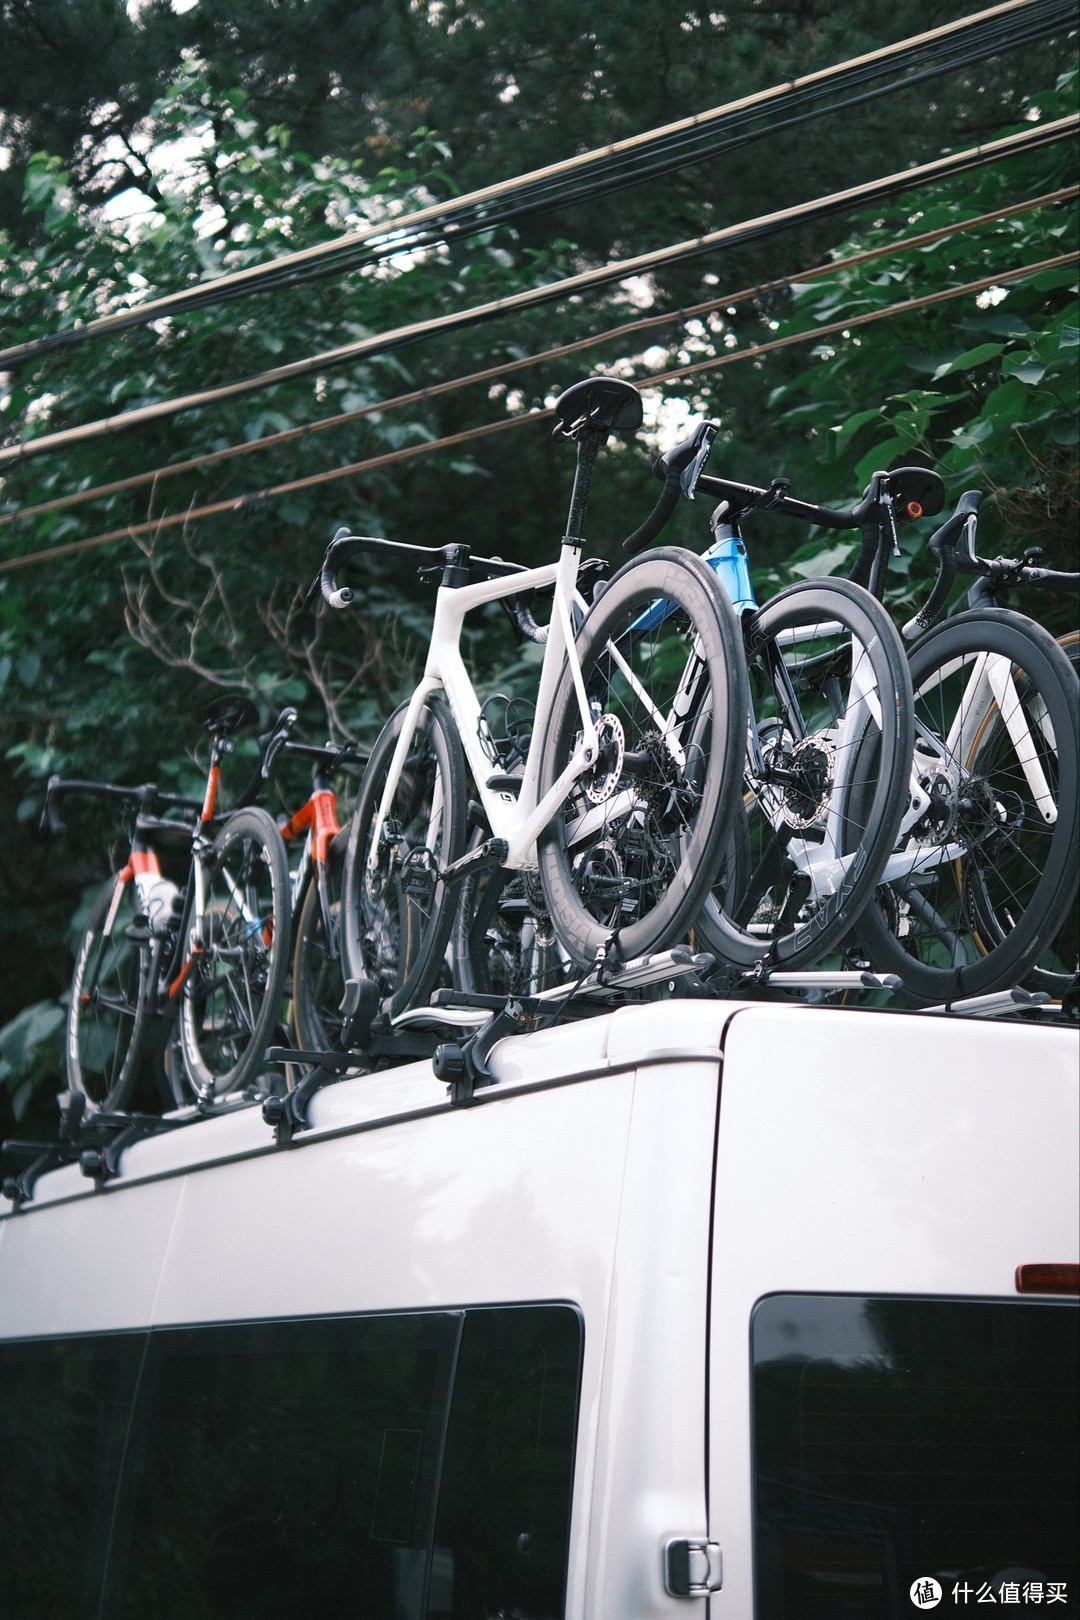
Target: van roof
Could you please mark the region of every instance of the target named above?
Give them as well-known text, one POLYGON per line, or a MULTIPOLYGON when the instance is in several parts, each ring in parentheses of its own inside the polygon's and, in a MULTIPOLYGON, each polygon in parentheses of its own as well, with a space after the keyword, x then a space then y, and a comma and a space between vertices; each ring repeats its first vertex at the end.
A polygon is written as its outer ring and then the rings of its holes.
MULTIPOLYGON (((627 1005, 617 1010, 500 1041, 489 1058, 494 1084, 477 1091, 475 1102, 481 1105, 517 1094, 659 1064, 719 1060, 732 1019, 781 1020, 794 1052, 830 1014, 865 1024, 868 1057, 878 1066, 885 1056, 898 1078, 927 1059, 929 1030, 942 1024, 940 1016, 879 1009, 817 1007, 792 1003, 680 999, 627 1005)), ((193 1109, 170 1114, 125 1145, 117 1173, 101 1187, 71 1161, 40 1175, 34 1184, 32 1200, 20 1205, 0 1200, 0 1220, 60 1201, 114 1194, 124 1186, 281 1151, 257 1104, 244 1100, 202 1116, 193 1109)), ((372 1073, 349 1076, 314 1093, 307 1107, 307 1127, 293 1139, 290 1147, 452 1111, 447 1085, 436 1078, 429 1058, 372 1073)), ((1078 1030, 1059 1024, 1010 1022, 952 1014, 949 1024, 963 1023, 973 1059, 1000 1057, 1003 1036, 1015 1059, 1017 1035, 1030 1061, 1016 1078, 1026 1084, 1048 1062, 1057 1068, 1065 1041, 1074 1067, 1078 1030)))

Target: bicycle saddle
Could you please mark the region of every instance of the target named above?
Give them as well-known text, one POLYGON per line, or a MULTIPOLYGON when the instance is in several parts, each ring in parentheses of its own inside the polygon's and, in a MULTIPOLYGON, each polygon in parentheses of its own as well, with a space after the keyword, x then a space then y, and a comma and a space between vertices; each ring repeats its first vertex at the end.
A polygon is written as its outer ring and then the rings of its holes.
POLYGON ((638 392, 631 384, 619 379, 601 376, 586 379, 565 390, 556 402, 556 436, 574 439, 587 426, 609 432, 632 432, 641 426, 643 418, 642 400, 638 392))
POLYGON ((254 703, 244 695, 227 694, 210 701, 202 710, 202 725, 214 736, 227 737, 244 728, 258 723, 259 713, 254 703))

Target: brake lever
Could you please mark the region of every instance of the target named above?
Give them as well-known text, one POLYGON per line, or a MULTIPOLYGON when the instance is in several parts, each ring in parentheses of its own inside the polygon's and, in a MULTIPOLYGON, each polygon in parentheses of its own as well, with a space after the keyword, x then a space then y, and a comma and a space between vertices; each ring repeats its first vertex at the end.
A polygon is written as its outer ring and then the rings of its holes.
POLYGON ((693 458, 680 475, 680 488, 686 498, 692 500, 696 498, 696 489, 698 481, 708 460, 712 445, 719 428, 719 423, 706 419, 699 425, 698 434, 700 442, 693 458))
POLYGON ((275 759, 287 741, 290 732, 298 717, 298 711, 290 706, 283 709, 264 746, 260 774, 263 781, 268 779, 275 759))

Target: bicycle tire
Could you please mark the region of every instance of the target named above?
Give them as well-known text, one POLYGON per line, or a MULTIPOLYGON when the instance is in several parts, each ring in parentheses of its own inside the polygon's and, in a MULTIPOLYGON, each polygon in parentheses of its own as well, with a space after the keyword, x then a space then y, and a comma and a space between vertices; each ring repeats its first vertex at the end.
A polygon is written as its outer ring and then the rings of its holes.
MULTIPOLYGON (((587 697, 600 729, 600 758, 579 780, 538 841, 539 878, 546 905, 561 946, 579 966, 589 966, 613 933, 625 960, 677 943, 696 914, 712 879, 738 800, 746 702, 745 669, 734 610, 714 574, 696 555, 679 548, 660 548, 620 569, 584 621, 576 642, 587 697)), ((561 674, 544 737, 540 765, 540 794, 548 790, 568 764, 581 730, 580 708, 568 664, 561 674)))
POLYGON ((538 873, 500 869, 470 874, 463 882, 453 930, 454 988, 465 993, 533 995, 566 981, 569 963, 559 944, 540 892, 538 873))
POLYGON ((294 941, 292 975, 292 1025, 298 1049, 310 1051, 333 1051, 339 1049, 343 1018, 341 1007, 344 985, 340 940, 341 887, 348 831, 345 827, 328 844, 326 874, 331 916, 329 925, 335 932, 333 951, 328 945, 327 930, 313 864, 309 866, 298 901, 293 927, 294 941))
POLYGON ((290 925, 290 888, 286 852, 274 820, 261 808, 247 807, 228 816, 205 861, 206 890, 202 942, 184 986, 180 1010, 180 1043, 185 1074, 196 1096, 207 1101, 245 1088, 258 1073, 280 1013, 289 965, 290 925))
POLYGON ((1016 986, 1055 938, 1076 896, 1078 871, 1077 682, 1067 657, 1049 632, 1033 621, 1004 609, 985 609, 960 615, 929 631, 910 652, 917 738, 916 767, 933 803, 902 844, 912 869, 886 886, 857 923, 857 935, 874 969, 899 975, 910 998, 921 1003, 947 1002, 1016 986), (1030 782, 1031 756, 1028 742, 1015 743, 985 680, 967 691, 983 653, 1006 661, 1017 715, 1023 717, 1057 815, 1049 826, 1030 782))
MULTIPOLYGON (((139 898, 131 873, 119 872, 108 879, 95 897, 76 955, 66 1029, 66 1070, 69 1089, 82 1093, 96 1110, 119 1111, 127 1106, 142 1071, 151 1014, 146 979, 150 957, 148 942, 132 937, 140 931, 135 919, 141 916, 139 898)), ((149 935, 144 919, 141 932, 149 935)))
POLYGON ((870 900, 898 833, 912 753, 910 679, 900 635, 878 602, 858 584, 840 579, 797 584, 782 590, 743 624, 752 699, 744 797, 719 873, 695 926, 695 941, 741 971, 762 965, 790 970, 821 960, 845 938, 856 915, 870 900), (853 817, 845 787, 849 773, 865 766, 867 781, 858 816, 853 817), (842 862, 812 876, 814 850, 824 853, 829 841, 842 862), (852 706, 852 691, 865 693, 865 704, 852 706))
POLYGON ((359 789, 350 827, 343 881, 340 939, 348 977, 371 979, 379 989, 381 1010, 393 1017, 426 1001, 442 971, 453 923, 456 895, 436 874, 464 853, 467 811, 464 751, 444 701, 435 693, 423 705, 383 831, 382 848, 372 869, 368 863, 376 817, 408 706, 404 703, 391 715, 375 743, 359 789))
MULTIPOLYGON (((1080 981, 1080 909, 1074 901, 1057 937, 1045 947, 1038 961, 1023 981, 1026 988, 1037 991, 1044 991, 1053 997, 1060 998, 1080 981)), ((1066 654, 1075 675, 1080 679, 1080 631, 1071 631, 1057 637, 1058 644, 1066 654)))

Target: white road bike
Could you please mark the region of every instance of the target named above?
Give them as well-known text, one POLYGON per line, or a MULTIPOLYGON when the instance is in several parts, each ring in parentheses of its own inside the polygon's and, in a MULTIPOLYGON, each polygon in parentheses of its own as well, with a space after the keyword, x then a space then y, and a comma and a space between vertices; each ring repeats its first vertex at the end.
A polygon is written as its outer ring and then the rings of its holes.
MULTIPOLYGON (((535 888, 562 950, 575 965, 587 969, 603 951, 629 961, 679 941, 691 925, 716 870, 739 805, 747 682, 733 608, 706 563, 680 548, 661 548, 619 570, 590 607, 578 589, 582 528, 593 462, 609 432, 634 430, 643 419, 637 390, 615 379, 592 378, 567 390, 557 403, 557 434, 577 441, 577 465, 567 528, 558 561, 534 569, 474 555, 464 542, 428 549, 340 532, 329 546, 319 579, 324 599, 345 607, 353 594, 338 584, 338 569, 361 551, 410 556, 439 578, 432 635, 423 675, 412 696, 389 718, 372 751, 352 817, 343 881, 340 943, 347 976, 376 983, 381 1009, 392 1017, 423 1004, 444 975, 458 884, 471 873, 510 871, 535 888), (484 711, 459 650, 465 616, 492 601, 505 603, 521 633, 545 645, 528 740, 514 769, 493 769, 484 711), (481 807, 489 835, 467 850, 470 790, 481 807), (538 627, 528 602, 536 593, 551 594, 550 622, 538 627)), ((659 504, 637 535, 652 539, 669 515, 659 504)))
MULTIPOLYGON (((1077 592, 1078 576, 1036 566, 1035 554, 986 562, 974 552, 979 491, 968 491, 929 543, 940 572, 925 607, 904 629, 919 638, 910 651, 915 727, 914 762, 907 807, 874 903, 859 918, 858 936, 875 969, 899 975, 913 999, 941 1002, 997 993, 1030 976, 1073 916, 1080 871, 1080 821, 1078 817, 1078 681, 1068 649, 1028 616, 993 605, 995 591, 1011 585, 1077 592), (948 596, 958 566, 981 577, 969 596, 970 609, 927 631, 948 596)), ((1058 993, 1069 984, 1069 972, 1045 972, 1031 982, 1058 993)))

